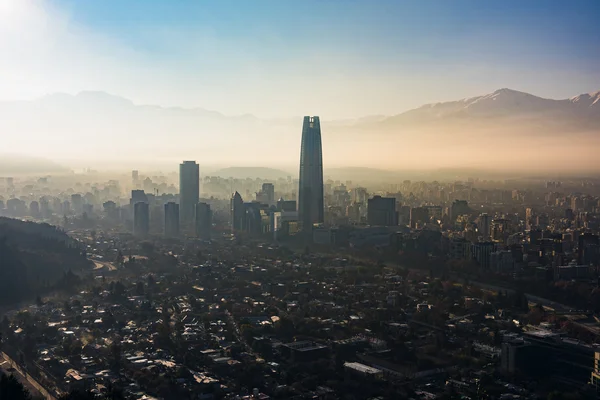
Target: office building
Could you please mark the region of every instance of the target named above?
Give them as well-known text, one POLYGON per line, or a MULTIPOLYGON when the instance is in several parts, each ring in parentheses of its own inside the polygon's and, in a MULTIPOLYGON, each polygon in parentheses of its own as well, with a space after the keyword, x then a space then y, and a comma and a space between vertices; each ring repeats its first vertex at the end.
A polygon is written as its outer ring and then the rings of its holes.
POLYGON ((148 198, 144 190, 132 190, 131 193, 130 205, 132 206, 139 202, 143 202, 147 203, 148 202, 148 198))
POLYGON ((189 231, 193 229, 195 218, 195 209, 196 205, 199 201, 199 165, 194 161, 184 161, 180 166, 180 225, 183 230, 189 231))
POLYGON ((425 223, 429 222, 429 210, 425 207, 415 207, 410 210, 410 227, 414 229, 422 227, 425 223))
POLYGON ((119 218, 119 209, 114 201, 110 201, 103 202, 103 208, 105 217, 113 221, 117 221, 119 218))
POLYGON ((209 204, 201 202, 196 205, 195 214, 195 226, 196 236, 206 239, 210 238, 210 234, 212 226, 212 212, 209 204))
POLYGON ((450 249, 449 253, 451 259, 467 261, 472 259, 471 242, 463 238, 455 238, 450 241, 450 249))
POLYGON ((580 235, 578 239, 578 263, 581 265, 591 265, 598 266, 600 263, 600 236, 590 233, 585 233, 580 235))
POLYGON ((263 183, 261 192, 262 196, 262 202, 269 205, 274 205, 275 203, 275 195, 274 184, 272 183, 263 183))
POLYGON ((149 212, 149 207, 148 203, 144 202, 138 202, 134 204, 134 218, 133 235, 141 237, 148 235, 149 231, 149 223, 150 219, 149 212))
POLYGON ((165 236, 171 238, 179 236, 180 226, 180 205, 174 202, 169 202, 164 205, 164 232, 165 236))
POLYGON ((452 221, 456 221, 459 215, 463 215, 468 214, 470 213, 470 209, 466 200, 456 200, 452 203, 451 208, 451 213, 450 218, 451 216, 452 221))
POLYGON ((393 226, 397 225, 396 204, 396 198, 386 198, 379 196, 375 196, 368 200, 367 215, 367 221, 370 226, 393 226))
POLYGON ((501 250, 490 253, 490 269, 495 272, 502 273, 512 273, 514 269, 514 258, 512 252, 509 250, 501 250))
POLYGON ((491 265, 491 254, 495 251, 496 245, 492 242, 481 242, 472 244, 472 259, 476 261, 482 269, 489 269, 491 265))
POLYGON ((245 213, 244 202, 240 194, 236 191, 233 195, 230 202, 230 224, 232 233, 240 232, 244 229, 245 225, 245 213))
MULTIPOLYGON (((563 391, 570 391, 580 392, 589 383, 596 366, 596 348, 583 342, 564 337, 560 332, 555 332, 542 329, 532 329, 525 332, 520 336, 516 336, 502 344, 501 367, 504 372, 511 373, 517 373, 523 376, 528 376, 531 380, 551 381, 553 385, 563 391)), ((596 383, 592 380, 592 385, 596 383)))
POLYGON ((278 211, 289 212, 296 212, 297 210, 297 202, 294 200, 285 200, 282 198, 280 198, 277 203, 277 209, 278 211))
POLYGON ((322 146, 320 124, 319 117, 315 116, 314 117, 304 116, 301 145, 299 180, 298 207, 299 220, 303 230, 311 229, 313 224, 324 222, 323 166, 322 155, 322 146))
POLYGON ((486 213, 482 213, 479 217, 478 227, 479 235, 485 239, 486 240, 490 239, 491 234, 492 216, 491 216, 486 213))

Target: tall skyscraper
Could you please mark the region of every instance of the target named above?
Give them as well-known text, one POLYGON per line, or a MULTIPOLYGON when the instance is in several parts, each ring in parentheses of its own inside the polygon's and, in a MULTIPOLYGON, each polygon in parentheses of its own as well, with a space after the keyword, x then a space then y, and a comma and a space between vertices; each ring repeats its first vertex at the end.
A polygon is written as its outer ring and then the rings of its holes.
POLYGON ((319 116, 310 117, 305 115, 303 125, 301 147, 299 179, 298 208, 298 218, 303 230, 308 230, 313 224, 324 222, 323 170, 322 153, 322 146, 319 116))
POLYGON ((136 236, 144 236, 148 235, 149 231, 149 204, 145 202, 138 202, 134 204, 134 219, 133 234, 136 236))
POLYGON ((181 228, 189 232, 193 229, 195 218, 195 209, 196 205, 199 201, 199 165, 194 161, 184 161, 180 166, 180 224, 181 228))
POLYGON ((230 203, 230 224, 232 233, 235 233, 241 231, 245 228, 245 213, 244 202, 240 194, 236 191, 232 196, 230 203))
POLYGON ((212 225, 212 212, 209 204, 200 202, 196 206, 195 224, 196 232, 196 236, 206 239, 210 238, 210 233, 212 225))
POLYGON ((166 237, 176 237, 179 235, 180 227, 180 220, 179 222, 180 214, 180 205, 174 202, 169 202, 164 205, 164 233, 166 237))

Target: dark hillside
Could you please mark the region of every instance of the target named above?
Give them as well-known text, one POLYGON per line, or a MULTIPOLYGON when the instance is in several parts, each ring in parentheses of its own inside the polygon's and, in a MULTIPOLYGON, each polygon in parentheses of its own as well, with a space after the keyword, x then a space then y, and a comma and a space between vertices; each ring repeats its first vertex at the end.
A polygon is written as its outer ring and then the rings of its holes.
POLYGON ((0 218, 0 304, 8 304, 28 299, 33 299, 36 295, 54 289, 58 289, 66 280, 75 278, 68 271, 75 272, 90 268, 90 264, 76 241, 54 226, 5 218, 0 218))

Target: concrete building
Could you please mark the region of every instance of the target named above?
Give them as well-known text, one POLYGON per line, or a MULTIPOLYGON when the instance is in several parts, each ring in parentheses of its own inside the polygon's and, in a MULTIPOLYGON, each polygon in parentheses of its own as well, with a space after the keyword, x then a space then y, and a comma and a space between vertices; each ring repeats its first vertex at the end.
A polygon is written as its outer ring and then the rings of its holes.
POLYGON ((514 260, 512 252, 509 250, 499 250, 501 251, 492 252, 490 255, 490 269, 496 272, 503 273, 509 273, 513 272, 514 266, 514 260))
POLYGON ((259 196, 257 196, 257 200, 265 204, 272 205, 276 204, 275 203, 275 193, 274 184, 272 183, 263 183, 262 186, 260 193, 260 199, 258 198, 259 196))
POLYGON ((472 256, 471 249, 471 243, 463 238, 456 238, 450 241, 450 258, 457 260, 461 260, 466 261, 471 260, 472 256))
POLYGON ((410 210, 410 228, 416 229, 421 227, 429 221, 429 210, 424 207, 415 207, 410 210))
POLYGON ((459 215, 469 214, 470 210, 470 209, 466 200, 455 200, 452 204, 451 209, 451 213, 450 218, 451 216, 452 221, 455 221, 459 215))
POLYGON ((199 165, 194 161, 184 161, 180 166, 180 189, 180 228, 190 233, 194 226, 195 209, 196 205, 199 201, 199 184, 200 180, 199 171, 199 165))
POLYGON ((149 226, 150 220, 149 211, 149 207, 148 203, 144 202, 138 202, 134 204, 134 219, 133 234, 136 236, 147 236, 149 232, 149 226))
POLYGON ((495 249, 495 243, 491 242, 481 242, 472 244, 472 258, 479 264, 481 268, 486 269, 490 269, 491 255, 495 249))
POLYGON ((212 212, 209 204, 201 202, 196 205, 195 218, 195 224, 196 236, 201 238, 208 239, 210 238, 211 231, 212 225, 212 212))
POLYGON ((486 213, 482 213, 479 217, 478 227, 479 235, 485 239, 483 240, 488 240, 491 236, 491 232, 492 216, 491 216, 486 213))
POLYGON ((379 196, 375 196, 368 200, 367 215, 367 221, 370 226, 397 226, 396 202, 396 198, 386 198, 379 196))
POLYGON ((180 230, 180 205, 174 202, 169 202, 164 205, 164 233, 166 237, 173 238, 179 236, 180 230))
POLYGON ((232 233, 240 232, 244 230, 245 225, 245 213, 244 202, 240 194, 236 191, 232 196, 230 203, 230 225, 232 233))

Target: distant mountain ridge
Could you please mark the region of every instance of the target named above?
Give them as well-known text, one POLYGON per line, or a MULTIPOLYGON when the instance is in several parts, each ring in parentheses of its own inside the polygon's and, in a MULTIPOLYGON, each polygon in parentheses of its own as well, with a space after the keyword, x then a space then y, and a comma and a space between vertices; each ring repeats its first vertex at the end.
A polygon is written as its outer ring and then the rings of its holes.
POLYGON ((258 178, 275 180, 279 179, 283 179, 293 175, 285 171, 273 168, 263 167, 228 167, 210 173, 211 176, 219 176, 223 178, 229 178, 242 179, 251 178, 253 179, 258 178))
POLYGON ((451 119, 507 117, 530 116, 552 116, 548 114, 555 113, 552 118, 573 118, 577 117, 590 118, 600 122, 600 91, 576 96, 568 99, 557 100, 538 97, 531 94, 510 89, 504 88, 485 95, 448 102, 426 104, 418 108, 384 119, 381 124, 411 123, 416 124, 451 119))
MULTIPOLYGON (((488 94, 454 101, 431 103, 393 115, 372 115, 352 119, 330 120, 324 119, 323 124, 335 126, 349 126, 357 124, 367 124, 388 123, 392 121, 411 121, 416 122, 422 119, 437 119, 460 116, 485 117, 544 112, 559 110, 600 116, 600 91, 581 94, 567 99, 548 99, 512 89, 502 88, 488 94)), ((286 124, 301 118, 301 116, 271 119, 261 119, 251 114, 235 115, 226 115, 220 112, 197 107, 190 108, 178 107, 166 107, 154 105, 136 105, 130 99, 100 91, 82 91, 75 95, 60 93, 49 94, 36 100, 26 101, 0 101, 0 110, 20 108, 31 106, 39 110, 39 106, 48 107, 48 112, 64 106, 72 109, 93 107, 105 111, 111 110, 161 112, 175 116, 180 115, 192 115, 225 120, 241 120, 247 122, 270 122, 280 124, 286 124)))
MULTIPOLYGON (((52 94, 33 101, 0 102, 0 130, 3 134, 3 148, 13 153, 29 154, 48 159, 74 159, 74 155, 96 169, 103 169, 107 162, 125 160, 132 166, 149 160, 162 165, 176 165, 182 159, 195 159, 202 165, 277 165, 295 171, 300 147, 302 116, 264 120, 251 114, 231 116, 207 109, 137 105, 128 99, 102 92, 87 92, 76 94, 52 94)), ((504 88, 488 94, 453 101, 432 103, 391 116, 376 115, 352 119, 332 120, 321 114, 324 164, 329 165, 349 165, 387 170, 401 168, 443 168, 458 165, 469 167, 488 167, 490 161, 500 165, 506 162, 506 156, 490 154, 490 146, 504 142, 521 143, 522 154, 512 154, 519 165, 540 167, 549 160, 548 154, 569 153, 579 155, 567 168, 574 168, 583 163, 595 169, 593 149, 600 139, 600 90, 560 100, 548 99, 515 90, 504 88), (536 154, 525 149, 536 147, 536 154)))

